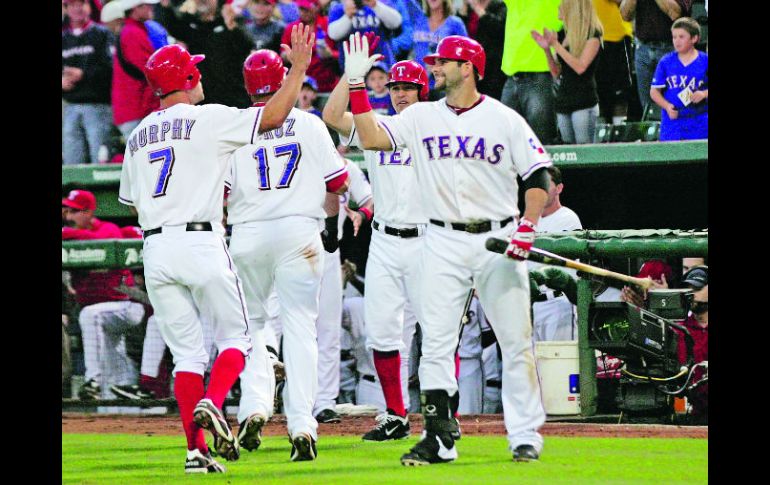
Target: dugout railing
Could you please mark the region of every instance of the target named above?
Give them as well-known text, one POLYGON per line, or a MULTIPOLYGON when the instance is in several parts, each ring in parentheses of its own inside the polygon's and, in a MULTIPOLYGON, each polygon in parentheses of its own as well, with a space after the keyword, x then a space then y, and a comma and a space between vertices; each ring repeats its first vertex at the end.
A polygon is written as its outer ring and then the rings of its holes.
MULTIPOLYGON (((538 235, 535 246, 569 258, 576 258, 589 263, 610 259, 627 261, 625 274, 634 274, 639 267, 639 261, 646 258, 708 257, 708 230, 698 230, 644 229, 646 230, 588 230, 538 235)), ((67 270, 140 268, 142 264, 142 240, 109 240, 62 242, 62 269, 67 270)), ((580 278, 578 282, 578 339, 580 380, 580 408, 582 416, 594 416, 597 410, 596 358, 594 349, 588 347, 588 309, 593 297, 590 278, 580 278)), ((62 409, 92 410, 105 406, 127 406, 145 408, 160 406, 175 408, 174 399, 140 401, 122 400, 81 401, 62 397, 62 409)), ((226 405, 237 405, 237 400, 227 400, 226 405)))

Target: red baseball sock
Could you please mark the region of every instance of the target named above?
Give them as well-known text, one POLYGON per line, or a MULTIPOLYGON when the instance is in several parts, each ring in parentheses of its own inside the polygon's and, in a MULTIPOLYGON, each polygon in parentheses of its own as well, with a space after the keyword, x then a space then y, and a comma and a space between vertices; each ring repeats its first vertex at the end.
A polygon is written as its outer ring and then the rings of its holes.
POLYGON ((212 367, 208 388, 206 390, 205 397, 211 399, 215 406, 221 409, 227 394, 237 379, 244 368, 245 364, 245 358, 243 354, 240 350, 233 348, 229 348, 219 354, 212 367))
POLYGON ((208 448, 206 444, 203 429, 193 422, 193 410, 197 403, 203 398, 204 392, 203 377, 195 373, 179 371, 175 374, 174 390, 187 440, 188 446, 188 450, 198 449, 204 453, 208 453, 208 448))
POLYGON ((398 351, 383 352, 374 350, 374 363, 381 384, 387 407, 403 418, 407 414, 403 404, 403 397, 401 385, 400 367, 401 365, 400 355, 398 351))

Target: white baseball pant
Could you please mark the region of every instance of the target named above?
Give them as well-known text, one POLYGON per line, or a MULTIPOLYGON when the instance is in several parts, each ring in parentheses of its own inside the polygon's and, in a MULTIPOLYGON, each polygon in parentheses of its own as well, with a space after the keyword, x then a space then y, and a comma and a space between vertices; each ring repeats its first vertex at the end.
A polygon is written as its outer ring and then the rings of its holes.
POLYGON ((340 254, 339 249, 332 253, 325 253, 323 275, 321 280, 320 303, 316 325, 318 355, 317 364, 317 392, 312 414, 316 415, 324 409, 334 409, 339 391, 340 381, 340 358, 341 346, 340 342, 342 311, 342 280, 340 254))
MULTIPOLYGON (((292 436, 299 432, 308 432, 317 440, 317 423, 312 412, 317 389, 318 375, 318 353, 315 323, 318 316, 319 292, 325 256, 318 229, 318 221, 312 218, 298 216, 233 225, 230 249, 244 281, 252 324, 256 323, 261 332, 270 315, 265 305, 274 287, 278 296, 283 333, 283 354, 286 373, 286 384, 284 388, 284 408, 287 419, 288 433, 292 436)), ((247 394, 257 396, 263 407, 268 399, 271 407, 275 382, 264 378, 270 364, 263 337, 258 335, 259 345, 255 344, 254 353, 257 357, 248 365, 258 374, 246 377, 247 394), (260 386, 253 395, 254 389, 260 386)))
POLYGON ((173 355, 175 365, 174 372, 183 371, 203 375, 209 361, 209 353, 205 346, 202 318, 209 318, 212 324, 215 344, 220 353, 229 348, 235 348, 247 356, 252 346, 248 331, 248 315, 240 282, 225 241, 221 235, 212 231, 186 231, 186 226, 164 226, 161 233, 149 236, 144 241, 143 253, 146 285, 160 332, 173 355))
POLYGON ((120 385, 135 384, 138 376, 136 366, 126 353, 124 334, 131 328, 141 324, 144 314, 144 307, 139 303, 126 300, 104 302, 82 307, 79 318, 83 345, 86 381, 93 379, 101 386, 103 400, 117 398, 109 389, 110 385, 120 385))
POLYGON ((430 224, 426 235, 421 268, 421 327, 423 332, 422 355, 419 372, 422 390, 444 389, 452 396, 458 389, 455 377, 454 354, 458 341, 458 327, 468 292, 474 286, 478 291, 481 304, 494 330, 503 353, 502 397, 508 441, 511 450, 522 444, 530 444, 540 451, 544 442, 537 430, 545 420, 535 360, 530 311, 529 280, 526 264, 486 250, 485 243, 488 237, 508 238, 514 226, 510 224, 499 229, 479 234, 472 234, 430 224))

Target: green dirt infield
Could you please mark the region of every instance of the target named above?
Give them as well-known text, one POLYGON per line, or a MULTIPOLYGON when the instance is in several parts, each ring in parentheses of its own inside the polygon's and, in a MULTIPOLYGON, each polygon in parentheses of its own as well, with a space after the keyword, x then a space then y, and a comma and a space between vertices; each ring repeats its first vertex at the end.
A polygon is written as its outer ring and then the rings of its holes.
POLYGON ((62 484, 107 485, 161 484, 166 485, 207 483, 232 485, 243 484, 308 484, 375 485, 392 484, 570 484, 704 484, 708 482, 708 440, 687 438, 631 438, 547 437, 540 462, 520 463, 513 462, 504 436, 465 436, 457 443, 459 458, 456 462, 422 467, 403 467, 398 458, 419 440, 418 434, 402 441, 381 443, 362 442, 359 436, 322 436, 318 446, 319 456, 314 462, 289 462, 290 444, 285 436, 265 436, 259 451, 249 453, 245 450, 237 462, 222 462, 228 470, 226 474, 184 475, 185 442, 182 436, 111 434, 62 434, 62 484))

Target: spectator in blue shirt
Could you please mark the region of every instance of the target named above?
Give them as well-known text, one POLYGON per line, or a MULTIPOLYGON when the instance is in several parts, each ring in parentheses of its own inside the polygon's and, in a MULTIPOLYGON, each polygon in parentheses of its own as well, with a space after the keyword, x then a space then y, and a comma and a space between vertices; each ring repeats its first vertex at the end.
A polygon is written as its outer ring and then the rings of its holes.
MULTIPOLYGON (((415 0, 406 0, 412 22, 414 47, 414 60, 425 67, 423 57, 429 54, 434 53, 440 40, 448 36, 454 35, 469 36, 462 20, 454 14, 454 8, 451 0, 422 0, 422 6, 415 0)), ((429 69, 430 88, 433 89, 434 81, 429 69)))
POLYGON ((300 19, 299 13, 299 9, 296 3, 292 0, 278 0, 278 7, 283 21, 286 25, 300 19))
POLYGON ((329 14, 328 36, 336 42, 340 53, 339 58, 341 68, 344 70, 344 49, 342 49, 342 42, 348 39, 350 34, 357 32, 363 33, 372 32, 381 38, 374 52, 384 55, 382 60, 388 65, 395 63, 395 57, 389 39, 402 23, 402 15, 394 8, 386 4, 385 0, 361 0, 357 5, 355 0, 343 0, 332 5, 329 14))
POLYGON ((663 56, 658 64, 651 82, 650 96, 655 103, 662 108, 660 132, 660 141, 670 141, 708 138, 708 54, 694 48, 700 38, 700 26, 695 20, 683 16, 674 22, 671 29, 675 51, 663 56))

